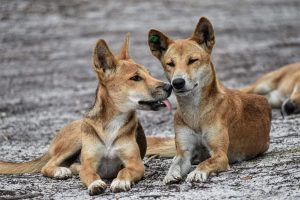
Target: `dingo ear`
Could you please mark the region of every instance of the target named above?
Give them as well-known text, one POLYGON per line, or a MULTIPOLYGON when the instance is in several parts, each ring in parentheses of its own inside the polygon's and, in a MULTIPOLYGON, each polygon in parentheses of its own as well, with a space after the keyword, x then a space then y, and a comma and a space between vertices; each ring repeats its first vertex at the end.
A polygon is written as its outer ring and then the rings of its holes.
POLYGON ((204 17, 201 17, 199 21, 193 34, 191 39, 195 41, 199 44, 207 51, 210 53, 215 43, 215 41, 214 30, 212 25, 208 19, 204 17))
POLYGON ((105 72, 110 70, 114 70, 117 62, 114 56, 108 47, 106 43, 103 39, 99 39, 101 40, 98 40, 94 49, 93 56, 93 62, 95 70, 99 72, 105 72))
POLYGON ((121 60, 126 60, 130 59, 129 52, 129 45, 130 37, 130 33, 127 33, 125 37, 125 39, 122 47, 119 54, 118 58, 121 60))
POLYGON ((148 44, 153 55, 159 59, 160 60, 168 48, 168 47, 172 42, 173 44, 173 39, 172 41, 169 37, 157 30, 152 29, 149 31, 148 38, 148 44))

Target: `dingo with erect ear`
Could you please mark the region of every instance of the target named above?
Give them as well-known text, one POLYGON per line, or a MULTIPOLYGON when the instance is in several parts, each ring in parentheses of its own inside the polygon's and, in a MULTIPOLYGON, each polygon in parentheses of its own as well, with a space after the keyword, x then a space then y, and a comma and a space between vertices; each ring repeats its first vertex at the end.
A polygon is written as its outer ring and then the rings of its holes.
POLYGON ((250 93, 254 93, 265 96, 268 100, 270 104, 273 108, 281 108, 282 113, 285 115, 297 114, 300 113, 300 61, 299 63, 295 63, 284 66, 276 70, 270 72, 266 74, 259 78, 256 82, 245 87, 240 89, 243 92, 250 93))
POLYGON ((147 143, 148 143, 147 154, 156 154, 167 156, 170 151, 172 155, 175 150, 174 139, 158 138, 148 138, 146 139, 141 125, 136 115, 136 110, 158 110, 163 107, 171 107, 167 99, 170 96, 172 89, 171 85, 158 80, 151 76, 149 72, 142 66, 134 62, 130 57, 128 52, 129 36, 127 36, 123 46, 119 55, 115 56, 110 50, 104 40, 99 40, 94 48, 93 59, 94 69, 99 80, 98 86, 96 92, 96 97, 94 105, 84 118, 73 122, 62 128, 52 142, 47 153, 43 156, 33 161, 22 163, 0 162, 0 174, 14 174, 40 172, 45 176, 60 179, 64 179, 79 173, 81 181, 87 186, 90 195, 96 195, 103 192, 107 186, 101 178, 115 178, 111 184, 110 189, 114 192, 126 191, 130 189, 133 183, 140 180, 144 174, 144 165, 142 160, 146 153, 147 143), (77 157, 80 157, 80 163, 76 163, 77 157))
POLYGON ((271 123, 271 109, 266 98, 255 94, 246 94, 236 90, 228 89, 218 80, 214 66, 211 60, 211 55, 215 40, 214 30, 212 25, 208 19, 202 17, 197 25, 195 30, 191 37, 186 39, 173 40, 158 30, 150 30, 148 39, 150 49, 153 55, 159 59, 162 65, 168 80, 172 83, 173 89, 177 99, 177 110, 174 117, 176 151, 176 155, 170 168, 164 180, 166 184, 180 181, 187 175, 186 181, 190 182, 205 181, 211 173, 227 170, 229 167, 229 163, 237 162, 253 158, 267 151, 269 146, 269 138, 271 123), (195 170, 190 172, 192 162, 198 164, 195 170))

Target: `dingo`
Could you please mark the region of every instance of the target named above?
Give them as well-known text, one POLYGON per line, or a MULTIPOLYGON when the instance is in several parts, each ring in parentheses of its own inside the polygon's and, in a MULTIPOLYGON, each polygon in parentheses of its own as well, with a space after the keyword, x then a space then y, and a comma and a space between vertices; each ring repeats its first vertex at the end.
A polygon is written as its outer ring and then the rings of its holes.
POLYGON ((229 166, 228 163, 236 162, 253 158, 267 151, 269 144, 269 138, 271 122, 271 109, 266 98, 258 95, 250 94, 246 94, 236 90, 227 89, 217 78, 214 66, 211 60, 211 54, 215 41, 215 37, 213 27, 207 18, 202 17, 191 37, 187 39, 173 40, 164 34, 157 30, 150 30, 148 39, 150 49, 153 55, 159 59, 162 65, 168 80, 172 83, 173 89, 177 99, 177 110, 174 117, 176 152, 176 156, 164 180, 166 184, 180 181, 184 176, 188 174, 186 181, 191 182, 205 181, 210 173, 227 170, 229 166), (189 173, 192 161, 201 164, 198 164, 195 170, 189 173))
MULTIPOLYGON (((101 178, 115 178, 111 184, 110 188, 113 192, 126 191, 130 189, 132 184, 142 178, 144 174, 144 167, 142 159, 145 155, 147 146, 144 133, 135 113, 135 109, 148 110, 158 110, 162 107, 171 107, 167 99, 170 95, 172 90, 172 86, 156 79, 152 77, 144 67, 134 62, 129 56, 128 50, 129 36, 127 36, 119 56, 114 56, 104 40, 99 40, 94 48, 93 59, 94 69, 99 80, 95 102, 92 108, 84 118, 73 122, 63 127, 53 140, 47 153, 36 160, 24 163, 20 163, 0 162, 0 174, 12 174, 40 172, 45 176, 60 179, 64 179, 69 177, 73 174, 79 173, 81 181, 87 186, 90 195, 95 195, 104 191, 107 187, 106 183, 101 180, 101 178), (80 164, 75 161, 80 156, 80 164)), ((148 154, 168 154, 167 145, 172 150, 172 142, 175 150, 174 140, 161 139, 157 138, 146 138, 149 145, 148 154)))
POLYGON ((249 93, 255 93, 260 95, 264 95, 268 100, 271 106, 275 108, 281 108, 282 114, 288 115, 300 113, 300 63, 293 63, 295 64, 290 64, 276 70, 268 73, 259 78, 256 82, 250 85, 240 89, 241 91, 249 93))

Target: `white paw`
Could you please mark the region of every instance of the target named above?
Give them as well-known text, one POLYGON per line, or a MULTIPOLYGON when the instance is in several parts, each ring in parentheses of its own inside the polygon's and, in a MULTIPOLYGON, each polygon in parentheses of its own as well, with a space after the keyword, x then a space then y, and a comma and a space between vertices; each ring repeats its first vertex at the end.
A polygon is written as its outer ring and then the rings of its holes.
POLYGON ((131 189, 131 182, 128 180, 121 180, 116 178, 116 180, 115 178, 111 184, 110 188, 112 192, 120 192, 127 191, 131 189))
POLYGON ((54 178, 59 179, 63 179, 70 178, 72 175, 72 173, 70 169, 65 167, 58 167, 57 169, 56 167, 54 174, 54 178))
POLYGON ((181 174, 179 170, 173 170, 172 172, 168 172, 168 173, 165 177, 163 181, 165 184, 169 184, 176 183, 182 180, 182 178, 181 174))
POLYGON ((107 187, 106 183, 101 180, 97 180, 93 182, 88 186, 88 189, 89 195, 94 196, 92 195, 97 195, 103 193, 107 187))
POLYGON ((187 182, 204 182, 206 181, 208 177, 208 173, 203 171, 197 170, 195 170, 190 173, 188 175, 186 179, 187 182))

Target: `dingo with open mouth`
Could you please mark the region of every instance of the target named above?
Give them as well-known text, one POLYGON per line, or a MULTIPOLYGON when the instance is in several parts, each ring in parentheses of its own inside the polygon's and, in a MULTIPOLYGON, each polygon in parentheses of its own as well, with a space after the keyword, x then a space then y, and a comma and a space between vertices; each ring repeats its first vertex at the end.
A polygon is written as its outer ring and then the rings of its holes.
POLYGON ((110 50, 104 40, 99 40, 94 48, 93 59, 94 69, 99 80, 98 86, 96 92, 96 97, 94 105, 84 118, 70 123, 61 129, 50 145, 48 152, 38 159, 28 162, 22 163, 0 162, 0 174, 14 174, 40 172, 45 176, 53 178, 62 179, 68 178, 75 174, 79 173, 81 181, 87 186, 90 195, 96 195, 103 192, 108 186, 101 178, 114 178, 110 188, 113 192, 119 192, 129 190, 134 182, 138 181, 144 176, 144 165, 142 160, 146 153, 147 144, 148 142, 148 154, 161 154, 165 156, 170 152, 174 152, 175 147, 174 139, 160 138, 146 138, 144 134, 143 129, 136 115, 136 110, 158 110, 164 107, 170 108, 171 104, 167 100, 172 91, 172 86, 154 78, 150 74, 144 67, 134 62, 130 57, 128 52, 129 36, 127 36, 123 46, 119 55, 115 56, 110 50), (76 162, 78 157, 80 157, 80 162, 76 162))

